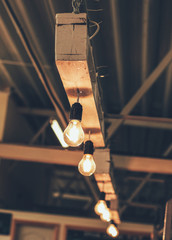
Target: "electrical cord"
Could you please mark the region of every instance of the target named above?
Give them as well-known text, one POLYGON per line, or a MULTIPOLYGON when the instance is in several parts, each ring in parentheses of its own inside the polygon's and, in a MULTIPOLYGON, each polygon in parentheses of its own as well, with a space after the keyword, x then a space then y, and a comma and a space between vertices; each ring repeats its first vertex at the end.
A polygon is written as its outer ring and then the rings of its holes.
POLYGON ((97 28, 93 35, 89 37, 89 40, 92 40, 98 33, 100 29, 100 27, 99 23, 96 22, 92 20, 89 20, 89 21, 97 26, 97 28))

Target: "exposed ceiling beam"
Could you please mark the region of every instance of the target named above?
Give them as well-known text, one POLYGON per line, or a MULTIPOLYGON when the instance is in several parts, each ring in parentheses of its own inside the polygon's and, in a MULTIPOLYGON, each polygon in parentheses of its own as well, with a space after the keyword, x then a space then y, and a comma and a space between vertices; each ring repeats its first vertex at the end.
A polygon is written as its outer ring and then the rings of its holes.
MULTIPOLYGON (((16 221, 36 221, 42 223, 48 223, 67 226, 71 228, 83 230, 87 229, 101 231, 105 232, 107 225, 108 224, 98 219, 86 218, 67 216, 45 214, 29 212, 24 212, 9 210, 0 209, 0 212, 11 213, 13 216, 13 220, 16 221)), ((150 234, 152 233, 154 228, 153 225, 143 224, 122 222, 118 227, 120 232, 132 232, 144 234, 150 234)))
POLYGON ((5 91, 0 91, 0 142, 4 141, 3 140, 5 128, 5 124, 7 116, 8 103, 10 92, 10 90, 8 89, 5 91))
MULTIPOLYGON (((17 160, 22 161, 38 162, 42 163, 55 164, 62 165, 77 166, 82 157, 82 151, 77 151, 63 150, 55 148, 48 148, 28 146, 0 143, 0 158, 17 160)), ((111 157, 115 168, 128 170, 131 171, 148 172, 163 174, 172 174, 172 160, 143 157, 129 156, 118 155, 112 154, 111 157)), ((99 149, 96 149, 94 156, 96 162, 96 151, 98 157, 97 162, 100 158, 99 149)))
MULTIPOLYGON (((154 128, 167 129, 172 130, 172 119, 170 118, 149 117, 145 116, 136 116, 130 115, 110 114, 106 114, 105 117, 105 121, 109 122, 113 124, 113 122, 120 119, 120 120, 124 120, 123 124, 126 125, 137 126, 150 128, 154 128)), ((27 108, 22 107, 18 107, 18 109, 17 109, 19 113, 29 115, 34 115, 41 116, 46 117, 44 116, 54 117, 56 116, 56 112, 54 110, 46 109, 27 108)))
POLYGON ((121 208, 119 212, 121 213, 119 214, 122 214, 128 206, 128 203, 130 206, 130 204, 133 200, 143 187, 147 181, 151 178, 152 174, 153 173, 149 173, 136 188, 131 195, 127 200, 125 205, 121 208))
MULTIPOLYGON (((163 115, 166 116, 168 112, 169 103, 170 95, 170 94, 172 90, 172 62, 168 67, 166 77, 166 81, 164 95, 163 110, 163 115)), ((172 49, 172 32, 171 30, 170 37, 170 49, 172 49)))
MULTIPOLYGON (((165 69, 172 60, 172 50, 170 50, 167 54, 155 69, 145 80, 143 84, 134 95, 131 99, 126 105, 123 109, 120 114, 123 115, 128 115, 133 109, 141 99, 144 95, 156 81, 160 75, 165 69)), ((115 123, 111 124, 107 131, 107 142, 112 137, 115 132, 123 122, 125 120, 118 119, 115 123)))
POLYGON ((17 109, 19 113, 29 115, 34 115, 43 116, 47 116, 52 117, 50 116, 54 117, 56 116, 56 112, 54 110, 46 109, 40 109, 30 108, 18 107, 18 109, 17 109))
POLYGON ((172 160, 162 159, 151 158, 145 157, 128 156, 112 155, 111 157, 114 164, 114 168, 123 169, 130 171, 146 172, 151 173, 168 174, 172 174, 172 160))
MULTIPOLYGON (((0 64, 9 65, 15 66, 28 67, 32 67, 32 68, 34 67, 32 63, 28 62, 26 62, 22 61, 22 59, 18 61, 17 60, 13 61, 15 60, 4 59, 0 59, 0 64)), ((44 68, 50 69, 54 68, 54 66, 48 65, 44 65, 46 64, 42 65, 44 68)))
MULTIPOLYGON (((140 177, 130 176, 125 179, 127 181, 142 181, 143 179, 143 177, 140 177)), ((163 179, 152 178, 148 180, 150 182, 163 183, 166 181, 163 179)))
POLYGON ((11 87, 9 88, 13 87, 15 90, 15 91, 19 97, 23 102, 25 106, 28 106, 29 105, 28 101, 22 92, 19 87, 14 81, 12 77, 9 73, 5 65, 4 64, 0 64, 0 68, 1 74, 2 72, 4 76, 8 83, 8 87, 11 87))
POLYGON ((167 129, 172 130, 172 119, 170 118, 164 118, 139 116, 132 116, 128 115, 124 116, 120 115, 116 115, 108 114, 106 118, 105 116, 105 121, 111 122, 112 123, 118 119, 119 119, 123 120, 123 124, 125 125, 136 126, 150 128, 152 128, 167 129))
MULTIPOLYGON (((169 104, 171 90, 172 88, 172 62, 169 66, 167 71, 166 82, 164 94, 163 110, 163 115, 166 116, 167 116, 169 104)), ((172 42, 172 37, 171 40, 172 42)), ((171 48, 172 50, 172 45, 171 48)))
MULTIPOLYGON (((122 214, 128 206, 128 204, 132 203, 133 199, 135 198, 145 185, 151 178, 153 174, 153 172, 149 172, 145 177, 135 189, 127 200, 125 205, 120 209, 120 213, 122 214)), ((166 152, 164 152, 163 156, 165 157, 167 156, 166 152)), ((163 166, 163 163, 162 164, 163 166)))
POLYGON ((112 32, 114 41, 115 53, 115 60, 117 67, 117 76, 119 92, 120 99, 121 105, 122 107, 124 104, 124 98, 123 81, 123 70, 121 48, 120 30, 119 22, 118 11, 117 1, 111 0, 110 3, 110 7, 112 19, 112 23, 113 27, 112 32))
MULTIPOLYGON (((141 83, 143 84, 147 76, 147 66, 148 44, 148 29, 149 17, 149 13, 150 1, 149 0, 145 0, 141 3, 143 3, 142 12, 142 27, 142 44, 141 51, 142 49, 141 62, 141 83)), ((142 107, 145 114, 146 111, 146 99, 145 95, 142 99, 142 107)))
POLYGON ((14 12, 9 2, 8 2, 4 0, 2 2, 5 9, 15 29, 18 36, 22 43, 24 48, 26 51, 30 60, 33 65, 38 77, 43 85, 45 90, 51 101, 57 113, 57 115, 60 120, 63 127, 66 127, 66 117, 64 107, 63 107, 59 98, 54 90, 54 88, 49 80, 49 79, 42 66, 42 64, 39 59, 39 57, 38 59, 34 53, 34 52, 33 48, 28 40, 22 27, 17 19, 17 17, 14 12))
POLYGON ((63 194, 60 192, 53 192, 53 197, 56 198, 60 198, 58 197, 65 199, 77 200, 84 201, 90 201, 93 199, 89 196, 77 195, 73 194, 63 193, 63 194))
MULTIPOLYGON (((15 43, 13 39, 13 37, 10 32, 8 27, 6 25, 2 17, 0 20, 1 29, 3 38, 2 39, 7 47, 8 49, 9 47, 11 51, 15 56, 19 62, 22 62, 23 59, 20 52, 15 43)), ((42 95, 39 88, 36 84, 33 78, 27 68, 23 68, 23 71, 25 75, 28 78, 29 82, 32 86, 35 91, 38 95, 42 102, 43 103, 45 104, 46 103, 45 100, 42 95)), ((6 66, 6 64, 1 61, 0 61, 4 66, 5 68, 6 66)), ((6 61, 8 61, 7 59, 6 61)))
POLYGON ((157 210, 160 206, 161 205, 151 204, 137 202, 133 202, 129 201, 131 202, 122 201, 120 201, 125 203, 123 204, 127 203, 125 204, 135 207, 149 209, 153 209, 157 210))

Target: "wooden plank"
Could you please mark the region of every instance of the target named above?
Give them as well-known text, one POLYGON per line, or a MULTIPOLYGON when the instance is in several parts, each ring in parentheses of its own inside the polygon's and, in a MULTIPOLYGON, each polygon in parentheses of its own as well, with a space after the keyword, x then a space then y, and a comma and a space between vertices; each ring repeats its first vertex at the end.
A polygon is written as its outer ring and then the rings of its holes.
MULTIPOLYGON (((16 221, 31 221, 43 223, 55 224, 60 225, 64 225, 68 227, 70 226, 70 229, 74 228, 87 229, 98 231, 105 231, 108 224, 98 219, 86 218, 78 217, 66 216, 46 214, 37 213, 29 212, 23 212, 19 211, 9 210, 0 209, 0 212, 5 212, 14 214, 13 215, 13 219, 16 221)), ((120 232, 133 232, 147 234, 151 234, 153 231, 153 225, 143 224, 122 222, 118 227, 120 232)))
MULTIPOLYGON (((0 143, 0 158, 16 160, 23 161, 38 162, 43 163, 64 165, 77 166, 83 155, 83 152, 79 151, 75 151, 65 150, 54 148, 37 147, 29 146, 19 145, 0 143)), ((128 170, 131 171, 149 172, 163 174, 172 174, 172 160, 151 158, 145 157, 128 156, 118 155, 111 155, 112 160, 115 168, 128 170)), ((104 181, 111 181, 110 174, 96 174, 96 179, 101 182, 104 181)), ((95 162, 100 160, 95 158, 99 155, 99 149, 96 149, 94 154, 95 162)), ((107 152, 106 148, 104 152, 107 152)))
POLYGON ((5 144, 1 143, 0 146, 0 158, 17 160, 22 161, 36 162, 52 164, 67 165, 73 166, 77 166, 79 161, 81 160, 83 153, 80 151, 73 151, 58 149, 54 149, 37 147, 25 146, 9 144, 5 144))
POLYGON ((82 125, 85 132, 85 140, 89 139, 88 138, 88 133, 90 129, 91 132, 91 139, 94 143, 95 147, 104 147, 104 121, 102 120, 103 116, 101 108, 99 91, 98 90, 98 86, 94 64, 92 54, 92 52, 87 35, 86 14, 78 14, 77 15, 69 13, 71 14, 57 14, 56 19, 56 32, 55 49, 56 65, 68 97, 71 106, 76 101, 77 97, 77 89, 81 90, 80 98, 80 102, 83 106, 83 110, 82 125))

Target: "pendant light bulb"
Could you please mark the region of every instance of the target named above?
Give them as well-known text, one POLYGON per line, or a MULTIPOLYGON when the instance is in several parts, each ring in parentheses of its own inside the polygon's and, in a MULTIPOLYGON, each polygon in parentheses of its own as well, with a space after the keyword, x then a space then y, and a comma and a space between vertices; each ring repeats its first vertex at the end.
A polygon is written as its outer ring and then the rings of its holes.
POLYGON ((104 213, 105 210, 106 212, 107 207, 105 199, 105 193, 103 192, 101 192, 99 201, 97 203, 94 208, 95 213, 98 215, 100 215, 104 213))
POLYGON ((64 140, 69 146, 74 147, 79 146, 84 140, 84 132, 81 125, 82 113, 82 105, 79 103, 77 102, 72 105, 72 106, 70 114, 70 121, 67 127, 64 132, 64 140))
POLYGON ((107 201, 107 207, 104 212, 100 215, 100 219, 103 221, 107 222, 111 221, 112 215, 110 209, 110 203, 111 202, 107 201))
POLYGON ((108 235, 115 238, 116 237, 119 235, 119 232, 116 225, 112 219, 111 222, 109 226, 107 227, 106 231, 108 235))
POLYGON ((81 160, 78 165, 78 169, 81 174, 85 176, 89 176, 93 174, 94 173, 96 169, 96 165, 94 161, 93 156, 94 149, 93 142, 89 140, 90 141, 86 141, 84 148, 85 148, 84 151, 84 155, 82 159, 81 160))

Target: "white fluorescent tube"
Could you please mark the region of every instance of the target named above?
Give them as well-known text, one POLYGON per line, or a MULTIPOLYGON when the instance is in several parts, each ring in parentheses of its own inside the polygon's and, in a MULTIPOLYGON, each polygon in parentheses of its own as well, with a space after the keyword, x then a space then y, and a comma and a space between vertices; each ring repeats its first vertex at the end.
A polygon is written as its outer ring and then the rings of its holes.
POLYGON ((64 140, 63 136, 63 132, 58 122, 56 121, 58 120, 51 120, 50 125, 51 123, 51 128, 52 128, 54 132, 61 144, 64 148, 69 147, 64 140))

